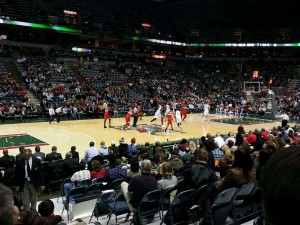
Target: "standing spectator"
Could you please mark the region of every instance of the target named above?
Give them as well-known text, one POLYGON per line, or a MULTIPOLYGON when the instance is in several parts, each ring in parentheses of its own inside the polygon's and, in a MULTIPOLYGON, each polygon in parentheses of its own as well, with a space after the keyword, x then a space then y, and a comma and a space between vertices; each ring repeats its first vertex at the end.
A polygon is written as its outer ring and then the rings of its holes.
POLYGON ((238 133, 236 135, 236 140, 235 145, 239 146, 244 143, 244 132, 245 134, 244 128, 243 126, 239 126, 238 129, 238 133))
POLYGON ((84 159, 87 164, 90 162, 93 157, 99 155, 99 151, 98 150, 95 146, 95 142, 90 142, 90 146, 89 144, 90 147, 85 150, 85 154, 84 159))
POLYGON ((46 188, 43 185, 43 178, 41 174, 41 161, 33 156, 32 158, 32 153, 31 149, 24 149, 24 154, 23 152, 24 157, 16 161, 16 175, 18 186, 18 188, 21 193, 21 197, 24 205, 24 209, 27 210, 35 211, 37 203, 38 197, 38 189, 40 185, 42 185, 40 188, 42 192, 46 188))
POLYGON ((43 162, 45 159, 45 153, 41 152, 40 150, 41 150, 40 146, 36 146, 35 149, 35 153, 33 153, 33 156, 39 159, 43 162))

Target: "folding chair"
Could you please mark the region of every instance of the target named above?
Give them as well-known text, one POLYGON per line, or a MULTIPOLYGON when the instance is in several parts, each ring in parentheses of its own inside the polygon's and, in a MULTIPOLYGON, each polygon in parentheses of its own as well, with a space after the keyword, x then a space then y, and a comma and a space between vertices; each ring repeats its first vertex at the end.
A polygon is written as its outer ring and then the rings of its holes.
POLYGON ((86 179, 84 180, 83 180, 76 182, 76 187, 85 187, 86 188, 92 184, 92 180, 90 179, 86 179))
POLYGON ((104 177, 97 177, 99 178, 95 178, 92 182, 94 184, 100 184, 104 181, 104 177))
POLYGON ((241 223, 245 223, 245 222, 255 218, 258 217, 255 202, 254 200, 254 196, 256 192, 258 187, 258 183, 255 181, 256 182, 252 182, 245 184, 241 187, 240 187, 238 192, 234 200, 233 215, 235 225, 237 225, 241 223))
POLYGON ((187 215, 185 213, 190 206, 191 206, 192 198, 195 192, 195 189, 191 189, 180 192, 178 195, 176 195, 167 212, 163 218, 160 224, 164 224, 168 219, 168 224, 174 225, 172 224, 180 224, 184 222, 186 222, 187 215))
POLYGON ((126 201, 122 192, 119 192, 116 196, 114 202, 108 204, 108 208, 110 211, 109 218, 107 222, 107 224, 108 224, 110 220, 112 215, 115 215, 116 224, 118 223, 117 218, 117 216, 124 214, 127 214, 125 221, 127 221, 131 213, 131 212, 126 201))
POLYGON ((63 171, 61 170, 57 170, 50 172, 48 175, 48 180, 47 184, 48 190, 50 195, 52 195, 52 187, 53 189, 53 190, 58 191, 56 190, 60 190, 60 186, 63 181, 63 171))
POLYGON ((57 199, 57 203, 59 199, 61 196, 62 198, 62 200, 65 195, 64 192, 64 184, 68 183, 72 183, 70 176, 69 178, 64 179, 64 180, 61 184, 60 190, 60 194, 57 199))
POLYGON ((165 190, 162 191, 162 193, 160 201, 160 207, 162 214, 163 217, 164 215, 164 211, 168 210, 171 204, 171 200, 170 196, 172 192, 177 190, 177 186, 173 186, 175 187, 170 187, 165 189, 165 190))
POLYGON ((220 193, 218 195, 215 199, 211 206, 209 211, 209 215, 204 217, 203 219, 209 219, 210 221, 209 223, 212 225, 224 225, 226 222, 227 217, 231 215, 234 205, 233 207, 233 202, 238 192, 238 188, 233 187, 235 188, 231 188, 224 190, 220 193))
POLYGON ((66 196, 66 200, 62 203, 64 204, 63 209, 61 214, 63 214, 63 213, 65 209, 67 210, 67 214, 68 220, 69 222, 69 208, 70 198, 74 199, 85 196, 86 190, 86 188, 82 187, 76 187, 69 191, 67 198, 66 196))
POLYGON ((143 219, 150 219, 154 218, 155 215, 158 211, 160 220, 161 218, 160 209, 160 205, 161 191, 159 190, 153 190, 155 191, 151 191, 144 195, 140 203, 138 208, 138 212, 134 214, 133 219, 131 223, 132 225, 133 220, 138 218, 136 217, 138 216, 139 217, 140 225, 143 225, 143 219))
POLYGON ((125 182, 125 178, 121 178, 117 179, 111 182, 110 186, 109 184, 109 189, 112 189, 116 191, 116 195, 117 194, 120 192, 121 188, 121 184, 124 180, 125 182))
POLYGON ((114 202, 114 199, 116 195, 116 192, 113 190, 104 190, 106 191, 102 191, 102 192, 97 200, 91 216, 89 222, 90 223, 93 217, 96 216, 98 222, 99 215, 100 216, 109 215, 111 212, 108 206, 109 204, 114 202))
POLYGON ((86 189, 86 195, 94 195, 99 194, 101 193, 101 189, 99 188, 99 184, 93 184, 89 185, 86 189))

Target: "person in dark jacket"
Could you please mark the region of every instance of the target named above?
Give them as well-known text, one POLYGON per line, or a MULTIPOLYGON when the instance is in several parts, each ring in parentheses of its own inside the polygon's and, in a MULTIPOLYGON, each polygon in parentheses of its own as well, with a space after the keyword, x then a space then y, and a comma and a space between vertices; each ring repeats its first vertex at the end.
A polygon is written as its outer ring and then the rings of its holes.
POLYGON ((144 195, 151 191, 156 190, 158 189, 158 185, 157 181, 155 177, 151 175, 152 164, 150 160, 143 160, 141 164, 141 169, 142 175, 139 175, 132 178, 129 183, 125 182, 125 181, 121 183, 121 189, 125 197, 125 199, 129 207, 130 211, 135 212, 137 212, 137 209, 144 195))

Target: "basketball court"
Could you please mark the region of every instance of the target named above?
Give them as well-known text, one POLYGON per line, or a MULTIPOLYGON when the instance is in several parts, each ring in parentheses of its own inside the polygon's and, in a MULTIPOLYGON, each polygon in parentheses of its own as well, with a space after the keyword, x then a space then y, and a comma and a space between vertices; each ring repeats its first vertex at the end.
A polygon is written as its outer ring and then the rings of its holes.
POLYGON ((104 129, 103 119, 79 120, 61 121, 60 123, 52 122, 52 125, 48 122, 13 123, 0 125, 0 150, 9 149, 9 152, 12 156, 18 154, 18 146, 23 145, 34 150, 34 147, 38 145, 41 146, 41 151, 47 153, 51 152, 51 146, 57 146, 59 152, 64 156, 74 144, 82 159, 85 149, 88 148, 91 141, 95 142, 97 147, 100 148, 100 142, 105 141, 106 145, 110 147, 111 141, 115 141, 118 146, 120 140, 123 136, 127 143, 130 143, 131 138, 135 137, 138 145, 146 142, 155 143, 156 141, 163 142, 179 140, 183 138, 189 138, 193 137, 197 138, 204 136, 208 133, 215 135, 218 131, 225 135, 229 132, 237 132, 238 125, 243 125, 246 131, 263 128, 270 129, 275 126, 282 125, 280 120, 257 119, 259 118, 230 116, 214 114, 209 114, 210 122, 204 122, 204 117, 200 114, 188 114, 188 116, 182 124, 182 132, 179 132, 176 122, 173 122, 174 132, 164 132, 165 127, 160 125, 160 121, 155 121, 151 127, 147 123, 154 117, 150 116, 139 120, 137 128, 130 128, 125 131, 121 129, 123 124, 125 123, 124 118, 112 118, 112 128, 108 128, 104 129))

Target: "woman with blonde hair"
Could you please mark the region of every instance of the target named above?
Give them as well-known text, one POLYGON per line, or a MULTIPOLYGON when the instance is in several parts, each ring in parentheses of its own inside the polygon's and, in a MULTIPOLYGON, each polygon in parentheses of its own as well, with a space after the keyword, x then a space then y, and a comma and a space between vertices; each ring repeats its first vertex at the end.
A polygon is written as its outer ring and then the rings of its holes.
POLYGON ((178 182, 177 177, 172 174, 174 174, 172 165, 168 162, 164 162, 161 167, 160 170, 160 174, 162 177, 162 179, 158 181, 158 185, 159 189, 163 190, 167 188, 175 186, 178 182))

